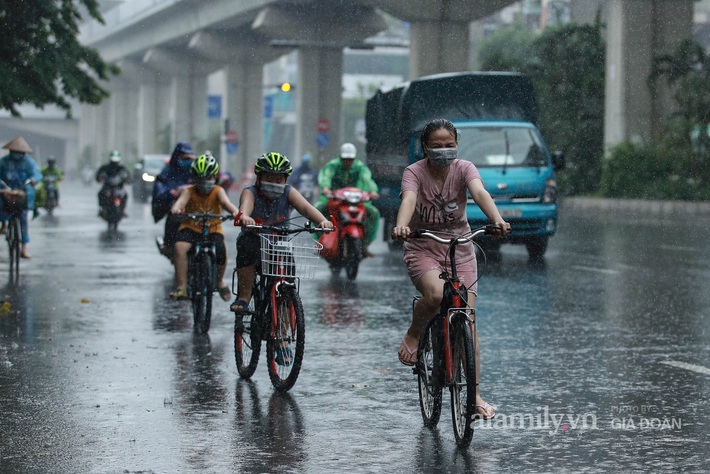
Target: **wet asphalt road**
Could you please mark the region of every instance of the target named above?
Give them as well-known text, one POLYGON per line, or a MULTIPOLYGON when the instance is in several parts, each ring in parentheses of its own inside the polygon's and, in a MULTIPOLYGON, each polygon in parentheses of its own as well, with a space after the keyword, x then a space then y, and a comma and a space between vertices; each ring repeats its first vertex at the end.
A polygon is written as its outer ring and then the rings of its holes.
MULTIPOLYGON (((162 233, 162 224, 153 224, 148 206, 131 202, 117 235, 107 235, 105 224, 96 215, 95 187, 64 186, 63 206, 52 220, 44 215, 31 223, 31 261, 22 261, 19 285, 7 286, 7 252, 0 251, 0 354, 0 472, 86 472, 420 472, 705 471, 710 465, 710 249, 707 244, 709 220, 662 220, 653 216, 616 216, 591 212, 583 218, 566 214, 543 264, 531 264, 523 248, 504 246, 501 260, 489 263, 479 283, 478 320, 483 362, 482 393, 500 414, 494 422, 477 425, 472 446, 465 452, 455 449, 447 393, 438 430, 422 427, 414 375, 397 361, 396 349, 408 322, 413 293, 398 251, 389 252, 381 241, 373 249, 379 256, 365 261, 355 285, 332 279, 325 266, 301 286, 307 320, 305 361, 298 382, 289 394, 277 395, 270 385, 263 356, 252 382, 238 380, 232 344, 233 327, 227 304, 219 305, 208 337, 193 336, 189 303, 171 301, 166 295, 174 284, 169 262, 158 254, 152 238, 162 233)), ((227 228, 228 253, 233 264, 235 229, 227 228)))

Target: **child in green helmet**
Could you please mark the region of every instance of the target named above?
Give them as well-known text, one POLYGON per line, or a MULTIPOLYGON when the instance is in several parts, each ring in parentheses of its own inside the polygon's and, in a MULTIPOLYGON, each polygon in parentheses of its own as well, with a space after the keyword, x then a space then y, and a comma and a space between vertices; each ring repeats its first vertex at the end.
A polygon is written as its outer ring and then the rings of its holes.
MULTIPOLYGON (((238 219, 242 226, 259 224, 268 225, 278 225, 284 223, 291 213, 292 207, 319 227, 332 229, 333 225, 324 215, 313 206, 294 188, 286 183, 288 177, 292 172, 291 163, 286 156, 276 152, 271 152, 260 157, 255 164, 256 184, 247 187, 242 191, 238 219)), ((252 288, 256 273, 256 264, 260 257, 260 242, 259 233, 245 228, 237 238, 237 262, 236 267, 238 282, 237 286, 238 292, 237 298, 229 308, 238 315, 249 310, 248 302, 251 298, 252 288)))
MULTIPOLYGON (((223 208, 234 216, 238 213, 238 209, 229 199, 224 189, 214 183, 220 167, 212 155, 206 154, 194 160, 191 166, 191 171, 195 184, 182 189, 171 209, 172 214, 189 213, 200 213, 221 214, 223 208)), ((188 219, 184 219, 179 226, 173 253, 173 258, 177 283, 177 289, 169 295, 176 299, 189 299, 187 292, 188 253, 192 246, 202 239, 202 231, 201 222, 188 219)), ((227 257, 221 220, 213 220, 210 224, 209 234, 210 240, 216 245, 217 281, 217 287, 221 298, 225 301, 229 301, 231 292, 223 280, 226 267, 227 257)))

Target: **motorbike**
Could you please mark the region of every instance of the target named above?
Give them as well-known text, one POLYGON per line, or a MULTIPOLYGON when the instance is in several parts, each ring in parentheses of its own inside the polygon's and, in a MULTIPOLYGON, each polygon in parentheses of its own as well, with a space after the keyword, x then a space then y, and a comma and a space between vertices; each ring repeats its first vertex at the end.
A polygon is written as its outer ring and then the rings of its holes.
POLYGON ((310 203, 315 203, 317 182, 316 181, 315 176, 308 174, 302 174, 295 185, 296 188, 303 197, 310 203))
POLYGON ((334 231, 320 236, 318 241, 324 246, 320 253, 328 263, 333 275, 338 276, 343 267, 348 280, 354 280, 357 275, 360 263, 364 256, 364 242, 365 230, 364 225, 366 214, 364 203, 370 200, 370 194, 356 187, 348 187, 336 190, 328 195, 327 211, 334 226, 334 231))
POLYGON ((44 208, 47 212, 49 216, 52 216, 54 208, 56 208, 58 204, 58 199, 57 180, 56 176, 44 176, 42 180, 45 195, 44 208))
POLYGON ((104 186, 100 192, 105 193, 102 207, 99 212, 100 216, 107 221, 109 230, 116 230, 119 222, 124 216, 124 212, 127 193, 123 186, 126 182, 125 177, 120 174, 105 178, 104 182, 104 186))

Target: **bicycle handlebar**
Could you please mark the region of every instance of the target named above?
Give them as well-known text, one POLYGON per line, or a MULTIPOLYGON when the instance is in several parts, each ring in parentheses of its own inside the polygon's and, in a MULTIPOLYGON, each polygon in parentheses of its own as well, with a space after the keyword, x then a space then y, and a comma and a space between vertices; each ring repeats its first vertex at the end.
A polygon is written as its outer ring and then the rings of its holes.
POLYGON ((434 233, 436 231, 424 230, 416 230, 410 234, 410 238, 428 238, 443 244, 450 244, 454 242, 461 244, 469 242, 479 235, 486 234, 492 235, 498 227, 493 225, 486 225, 486 226, 473 230, 470 234, 464 237, 442 238, 434 233))
POLYGON ((229 220, 234 217, 231 215, 214 214, 206 213, 190 213, 188 214, 179 214, 177 218, 183 219, 204 220, 215 219, 219 219, 223 221, 229 220))
POLYGON ((258 225, 249 225, 243 226, 248 229, 263 230, 270 231, 281 235, 296 234, 302 232, 316 233, 317 232, 330 232, 334 229, 330 229, 319 227, 314 227, 306 226, 289 228, 282 226, 278 226, 262 225, 256 224, 258 225))
MULTIPOLYGON (((23 189, 29 185, 31 184, 32 178, 25 180, 22 186, 23 189)), ((2 180, 0 180, 0 185, 4 186, 5 187, 1 189, 13 189, 2 180)))

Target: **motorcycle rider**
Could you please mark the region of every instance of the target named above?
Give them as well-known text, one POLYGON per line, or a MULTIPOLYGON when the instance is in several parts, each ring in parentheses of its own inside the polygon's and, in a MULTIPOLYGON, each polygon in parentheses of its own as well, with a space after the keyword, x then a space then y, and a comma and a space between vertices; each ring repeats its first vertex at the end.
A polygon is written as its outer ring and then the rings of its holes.
MULTIPOLYGON (((52 177, 55 179, 55 187, 57 206, 59 205, 59 183, 62 179, 63 175, 57 164, 56 158, 52 155, 50 155, 45 166, 41 170, 43 178, 52 177)), ((44 187, 44 183, 40 182, 36 187, 37 195, 37 202, 43 202, 46 197, 46 191, 44 187)))
MULTIPOLYGON (((106 183, 108 179, 117 176, 121 178, 121 186, 129 182, 129 174, 125 167, 121 164, 122 158, 119 150, 113 150, 110 154, 110 161, 99 168, 96 174, 96 181, 104 184, 98 194, 99 210, 99 216, 103 218, 104 208, 110 204, 110 188, 106 183)), ((127 200, 127 196, 125 192, 121 199, 121 209, 124 217, 128 217, 125 212, 125 207, 127 200)))
POLYGON ((288 179, 287 183, 296 188, 309 202, 313 203, 317 189, 318 171, 311 166, 310 154, 304 154, 301 160, 301 164, 299 167, 295 168, 292 174, 288 179))
MULTIPOLYGON (((22 189, 25 182, 29 181, 30 186, 24 187, 27 199, 27 209, 34 209, 35 197, 35 190, 33 186, 41 179, 42 175, 38 166, 32 157, 28 155, 32 150, 22 136, 18 136, 3 146, 3 148, 9 150, 9 154, 0 159, 0 179, 11 189, 22 189)), ((27 259, 32 258, 26 249, 29 241, 27 210, 23 210, 20 216, 21 238, 21 257, 27 259)), ((4 211, 3 200, 0 200, 0 220, 3 224, 0 228, 0 233, 5 233, 9 214, 4 211)))
MULTIPOLYGON (((335 190, 345 187, 356 187, 370 194, 370 199, 375 200, 379 198, 378 187, 372 177, 371 171, 363 162, 356 158, 356 147, 351 143, 344 143, 341 147, 339 157, 328 162, 320 171, 318 175, 318 184, 323 192, 315 208, 323 213, 327 212, 328 194, 335 190)), ((364 225, 365 229, 364 256, 370 257, 375 256, 369 250, 369 245, 375 240, 379 226, 380 212, 370 201, 364 203, 366 214, 364 225)))
POLYGON ((191 180, 191 165, 195 159, 195 155, 191 146, 188 142, 182 141, 175 146, 168 163, 157 177, 153 187, 152 202, 152 214, 156 223, 166 216, 164 236, 156 238, 156 243, 161 254, 172 260, 173 250, 181 220, 169 212, 178 197, 182 188, 188 185, 191 180))

